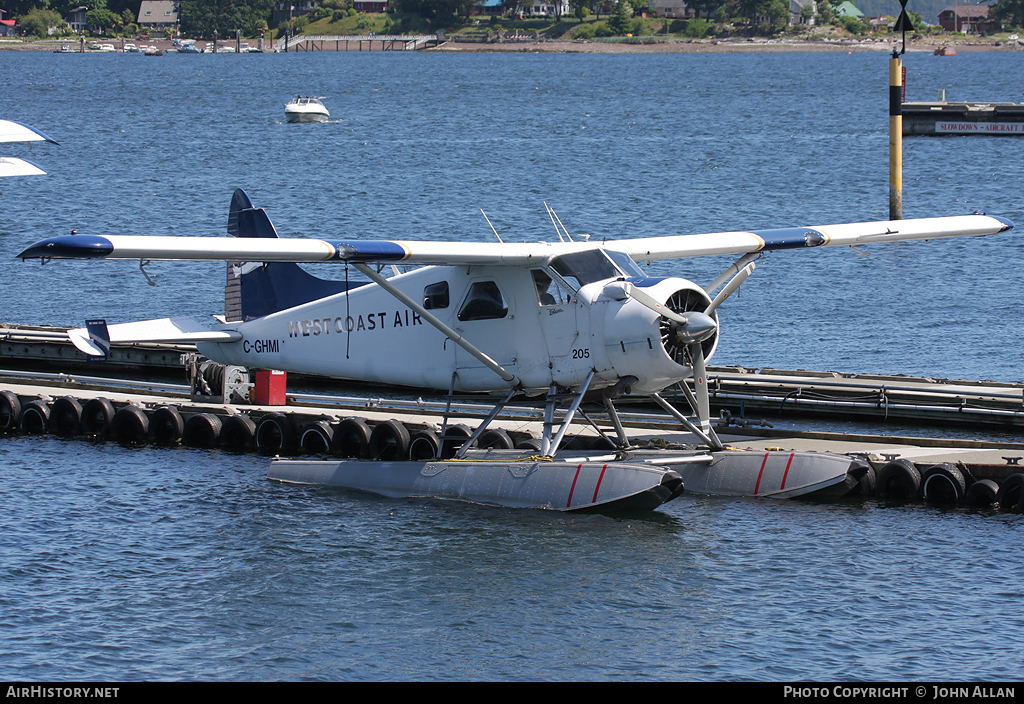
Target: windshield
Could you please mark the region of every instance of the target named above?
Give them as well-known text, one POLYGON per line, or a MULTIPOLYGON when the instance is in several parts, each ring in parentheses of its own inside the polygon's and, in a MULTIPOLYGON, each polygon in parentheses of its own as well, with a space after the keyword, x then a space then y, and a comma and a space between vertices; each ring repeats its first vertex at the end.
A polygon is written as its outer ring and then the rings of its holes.
POLYGON ((577 290, 587 284, 607 279, 620 277, 624 274, 598 249, 566 255, 555 258, 550 265, 568 284, 577 290))

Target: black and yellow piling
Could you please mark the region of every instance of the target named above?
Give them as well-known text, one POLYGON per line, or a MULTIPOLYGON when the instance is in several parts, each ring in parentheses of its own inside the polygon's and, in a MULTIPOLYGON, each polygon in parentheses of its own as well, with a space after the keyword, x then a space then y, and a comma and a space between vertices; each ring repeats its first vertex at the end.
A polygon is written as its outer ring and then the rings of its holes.
POLYGON ((889 202, 889 220, 902 220, 902 136, 903 132, 902 119, 902 63, 898 54, 894 51, 890 64, 889 97, 889 122, 890 131, 889 135, 890 167, 889 202))

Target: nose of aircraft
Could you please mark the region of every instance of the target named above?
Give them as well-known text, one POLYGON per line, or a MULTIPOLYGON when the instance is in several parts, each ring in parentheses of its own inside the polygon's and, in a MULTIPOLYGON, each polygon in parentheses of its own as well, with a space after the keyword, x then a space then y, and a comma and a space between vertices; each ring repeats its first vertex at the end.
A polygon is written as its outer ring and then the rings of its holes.
POLYGON ((679 314, 686 320, 682 322, 672 321, 670 327, 672 335, 680 342, 686 344, 704 341, 714 334, 717 329, 717 322, 710 316, 698 311, 690 311, 679 314))

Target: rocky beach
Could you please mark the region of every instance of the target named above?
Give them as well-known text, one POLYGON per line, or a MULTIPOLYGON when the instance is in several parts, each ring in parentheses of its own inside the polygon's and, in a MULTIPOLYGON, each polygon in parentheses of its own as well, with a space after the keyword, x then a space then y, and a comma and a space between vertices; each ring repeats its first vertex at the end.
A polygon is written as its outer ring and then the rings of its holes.
MULTIPOLYGON (((452 52, 632 53, 718 53, 817 52, 891 52, 902 47, 901 39, 890 36, 868 38, 840 37, 808 39, 783 38, 779 39, 751 38, 709 39, 699 40, 647 37, 627 42, 593 41, 577 40, 573 41, 516 39, 494 42, 466 42, 451 40, 427 51, 452 52)), ((907 40, 906 52, 933 53, 938 47, 949 46, 961 51, 1024 51, 1024 46, 1017 41, 989 39, 971 39, 947 40, 942 37, 916 37, 907 40)), ((64 44, 77 51, 81 43, 73 38, 61 40, 22 41, 18 40, 0 41, 0 50, 59 51, 64 44)), ((101 42, 112 43, 119 51, 125 42, 154 46, 163 51, 173 49, 173 41, 165 39, 106 40, 93 38, 86 45, 101 42)), ((220 45, 232 46, 234 42, 221 41, 220 45)), ((249 44, 255 45, 256 40, 248 39, 249 44)))

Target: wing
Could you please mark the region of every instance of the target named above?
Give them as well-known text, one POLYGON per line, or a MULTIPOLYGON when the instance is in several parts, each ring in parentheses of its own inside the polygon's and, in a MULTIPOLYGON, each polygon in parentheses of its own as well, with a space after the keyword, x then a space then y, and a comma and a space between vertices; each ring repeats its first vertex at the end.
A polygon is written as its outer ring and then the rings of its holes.
POLYGON ((557 255, 603 247, 622 252, 637 261, 778 250, 994 234, 1011 230, 1014 224, 1006 219, 983 215, 946 217, 739 232, 728 232, 591 242, 515 243, 482 243, 411 241, 292 239, 264 238, 76 235, 51 238, 32 245, 19 254, 18 258, 121 259, 278 262, 355 262, 429 264, 481 264, 525 266, 539 265, 557 255))
POLYGON ((882 242, 937 239, 951 237, 986 235, 1007 231, 1013 228, 1013 223, 1006 219, 983 215, 968 215, 948 217, 830 225, 821 227, 788 228, 743 232, 731 232, 647 238, 617 241, 614 248, 627 254, 636 261, 702 256, 714 254, 733 254, 830 246, 863 245, 882 242))
POLYGON ((0 177, 35 175, 45 175, 45 171, 34 164, 26 160, 10 157, 0 157, 0 177))
POLYGON ((137 343, 184 343, 193 344, 203 342, 233 342, 241 339, 241 334, 233 331, 212 331, 200 324, 188 318, 163 318, 159 319, 114 325, 107 327, 105 321, 90 321, 90 327, 95 323, 102 332, 97 335, 97 331, 89 328, 77 328, 68 330, 68 337, 76 348, 90 356, 105 356, 109 350, 110 343, 128 342, 137 343))
POLYGON ((0 142, 21 142, 44 141, 57 144, 57 142, 35 129, 14 121, 0 120, 0 142))

